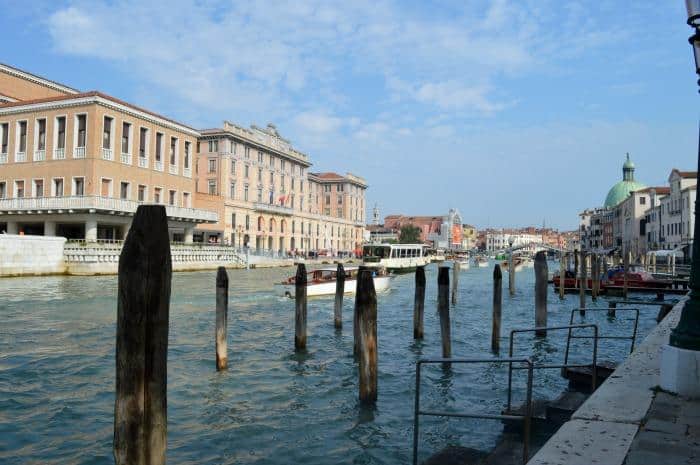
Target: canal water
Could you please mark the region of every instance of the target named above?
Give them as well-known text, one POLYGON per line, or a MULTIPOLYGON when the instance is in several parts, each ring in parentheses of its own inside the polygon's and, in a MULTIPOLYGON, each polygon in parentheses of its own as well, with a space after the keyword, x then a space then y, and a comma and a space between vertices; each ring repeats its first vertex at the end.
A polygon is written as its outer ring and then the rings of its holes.
MULTIPOLYGON (((379 397, 375 408, 363 408, 358 404, 357 367, 352 355, 352 297, 345 297, 342 332, 333 328, 333 297, 309 300, 307 354, 294 354, 294 301, 274 295, 272 283, 294 272, 290 269, 230 270, 229 371, 215 372, 214 331, 215 272, 179 273, 173 274, 168 365, 168 464, 395 464, 411 462, 416 359, 441 356, 439 322, 436 312, 436 265, 428 268, 424 340, 416 343, 412 337, 414 274, 397 276, 391 290, 378 296, 379 397)), ((116 300, 117 278, 111 276, 18 278, 0 279, 0 464, 112 464, 116 300)), ((445 371, 440 365, 425 367, 421 387, 423 408, 500 413, 506 398, 507 366, 489 363, 481 365, 461 365, 445 371)), ((462 271, 458 302, 452 309, 453 356, 491 358, 490 347, 492 287, 492 267, 462 271)), ((502 426, 496 421, 422 417, 420 432, 421 459, 450 444, 486 449, 492 447, 502 426)), ((517 294, 509 297, 504 273, 502 355, 507 355, 509 330, 534 326, 534 272, 530 267, 517 273, 517 294)), ((516 355, 556 364, 562 361, 566 332, 551 332, 545 340, 522 334, 516 342, 516 355)), ((634 319, 621 311, 613 318, 589 313, 584 321, 599 323, 601 334, 625 335, 630 333, 634 319)), ((557 370, 540 370, 535 373, 535 398, 554 398, 566 387, 557 370)), ((562 303, 549 286, 549 325, 567 324, 570 310, 578 305, 578 296, 568 296, 562 303)), ((620 360, 629 352, 629 341, 601 341, 599 359, 620 360)), ((642 307, 639 331, 643 337, 653 326, 657 307, 642 307)), ((590 341, 578 340, 572 350, 573 361, 590 361, 590 341)), ((524 371, 515 376, 514 401, 524 400, 524 371)), ((607 306, 602 298, 597 306, 607 306)))

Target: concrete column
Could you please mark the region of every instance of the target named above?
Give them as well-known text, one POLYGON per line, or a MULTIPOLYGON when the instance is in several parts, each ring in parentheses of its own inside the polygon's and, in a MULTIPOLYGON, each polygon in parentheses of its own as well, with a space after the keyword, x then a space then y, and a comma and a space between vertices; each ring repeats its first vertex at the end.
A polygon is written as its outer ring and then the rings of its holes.
POLYGON ((85 222, 85 240, 88 241, 93 241, 93 242, 97 240, 97 220, 90 219, 85 222))
POLYGON ((121 235, 120 239, 122 240, 126 240, 126 238, 130 229, 130 225, 125 225, 121 227, 121 235))
POLYGON ((15 234, 15 235, 19 233, 19 229, 18 224, 16 221, 8 221, 7 224, 7 234, 15 234))
POLYGON ((186 226, 184 229, 184 242, 189 244, 193 242, 194 226, 186 226))
POLYGON ((53 221, 45 221, 44 224, 44 236, 56 236, 56 223, 53 221))

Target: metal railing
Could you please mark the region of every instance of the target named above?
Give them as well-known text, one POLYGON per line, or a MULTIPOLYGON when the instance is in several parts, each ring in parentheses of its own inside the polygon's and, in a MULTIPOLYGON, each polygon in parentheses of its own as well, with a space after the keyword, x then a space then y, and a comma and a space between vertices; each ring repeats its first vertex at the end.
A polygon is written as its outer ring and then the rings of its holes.
POLYGON ((63 148, 57 148, 55 149, 54 150, 53 159, 60 160, 65 159, 65 149, 63 148))
POLYGON ((81 159, 86 158, 86 147, 75 147, 74 150, 73 154, 73 158, 77 159, 81 159))
POLYGON ((113 153, 112 149, 104 148, 102 148, 102 158, 105 160, 113 161, 113 153))
POLYGON ((130 153, 121 153, 120 157, 121 163, 129 165, 133 164, 132 163, 132 157, 130 153))
POLYGON ((46 154, 45 150, 36 150, 34 153, 33 161, 44 161, 46 158, 46 154))
POLYGON ((159 171, 163 171, 163 161, 161 160, 156 160, 155 163, 155 170, 159 171))
POLYGON ((289 207, 281 206, 272 204, 268 204, 263 202, 254 202, 254 209, 257 211, 262 211, 270 213, 276 213, 286 215, 293 215, 293 209, 289 207))
POLYGON ((25 162, 26 160, 26 152, 16 152, 15 157, 15 162, 25 162))
POLYGON ((483 359, 444 358, 430 359, 421 359, 416 362, 416 380, 414 414, 413 461, 414 465, 418 465, 419 415, 499 420, 523 421, 523 464, 527 463, 529 452, 530 426, 532 417, 532 379, 534 366, 529 358, 507 358, 483 359), (508 401, 510 405, 511 388, 510 379, 513 362, 527 365, 519 368, 528 370, 525 415, 484 414, 467 412, 461 412, 426 411, 420 409, 420 393, 421 365, 426 364, 436 364, 439 363, 475 364, 484 363, 509 363, 509 376, 508 401))
POLYGON ((138 159, 138 166, 141 168, 148 168, 148 157, 143 157, 139 156, 138 159))
POLYGON ((0 164, 4 164, 8 162, 8 154, 5 152, 1 153, 0 154, 0 164))
MULTIPOLYGON (((608 312, 612 310, 619 311, 631 311, 635 313, 634 325, 630 336, 609 336, 597 335, 598 340, 604 339, 613 340, 631 340, 630 354, 634 351, 638 327, 639 316, 640 312, 638 308, 586 308, 584 309, 572 309, 570 316, 570 325, 573 325, 574 316, 575 312, 585 310, 585 312, 601 312, 603 311, 608 312)), ((565 352, 565 364, 568 360, 571 339, 583 339, 592 338, 589 336, 573 336, 571 330, 568 331, 567 342, 565 352)))
MULTIPOLYGON (((520 333, 561 330, 565 330, 592 328, 595 335, 589 337, 594 339, 592 358, 592 365, 584 364, 568 364, 568 352, 565 354, 564 364, 551 364, 533 365, 533 369, 548 369, 577 368, 592 367, 592 383, 591 393, 595 390, 597 379, 597 360, 598 338, 598 326, 594 324, 578 324, 576 325, 571 325, 547 327, 541 327, 511 330, 509 341, 509 357, 513 358, 514 339, 514 335, 520 333)), ((509 363, 508 384, 508 411, 511 411, 512 393, 512 371, 520 368, 514 367, 509 363)))
POLYGON ((172 174, 177 175, 178 173, 178 166, 174 164, 170 164, 169 167, 169 173, 172 174))

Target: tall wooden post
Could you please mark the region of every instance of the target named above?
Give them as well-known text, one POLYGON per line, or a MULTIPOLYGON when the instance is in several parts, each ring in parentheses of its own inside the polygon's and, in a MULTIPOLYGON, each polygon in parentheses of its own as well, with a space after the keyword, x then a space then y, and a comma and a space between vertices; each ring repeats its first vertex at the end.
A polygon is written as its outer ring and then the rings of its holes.
POLYGON ((359 360, 359 398, 361 403, 366 404, 374 403, 377 399, 377 362, 378 358, 377 343, 377 302, 372 273, 370 269, 363 269, 358 272, 355 307, 358 318, 359 360))
POLYGON ((493 273, 493 306, 492 329, 492 339, 491 344, 493 353, 498 354, 500 350, 500 333, 502 309, 502 273, 499 264, 496 264, 493 273))
POLYGON ((591 258, 591 282, 592 280, 591 292, 592 300, 593 302, 597 301, 598 294, 599 278, 600 275, 599 270, 599 259, 597 254, 592 254, 590 260, 591 258))
POLYGON ((297 272, 295 278, 295 352, 303 351, 306 349, 307 335, 307 276, 305 264, 299 263, 297 266, 297 272))
MULTIPOLYGON (((546 252, 540 251, 536 253, 534 260, 535 284, 535 326, 538 328, 543 328, 547 326, 547 293, 548 271, 546 252)), ((536 330, 536 336, 542 337, 546 336, 546 330, 536 330)))
POLYGON ((338 263, 337 267, 336 276, 336 289, 334 307, 334 326, 337 330, 342 328, 342 312, 344 291, 345 275, 344 268, 342 263, 338 263))
POLYGON ((617 303, 615 302, 610 302, 609 301, 608 306, 607 316, 611 317, 615 317, 616 313, 616 309, 617 303))
POLYGON ((414 339, 422 339, 424 335, 424 313, 425 291, 426 282, 425 273, 425 266, 420 266, 416 268, 415 277, 415 285, 414 308, 414 317, 413 321, 414 325, 413 329, 414 339))
POLYGON ((457 296, 459 284, 459 275, 461 267, 460 263, 457 261, 453 261, 453 276, 452 283, 451 302, 454 306, 457 302, 457 296))
POLYGON ((652 262, 652 272, 655 273, 656 273, 656 253, 654 253, 651 258, 652 262))
POLYGON ((669 253, 666 257, 666 273, 670 273, 671 271, 671 256, 669 253))
POLYGON ((675 277, 676 273, 676 260, 675 251, 672 256, 671 254, 671 273, 672 277, 675 277))
POLYGON ((443 358, 451 358, 451 333, 449 301, 450 284, 449 281, 449 267, 439 267, 438 280, 438 311, 440 319, 441 336, 442 344, 442 354, 443 358))
POLYGON ((565 283, 566 271, 565 260, 566 260, 564 252, 561 252, 560 258, 559 269, 559 297, 562 301, 565 297, 565 283))
POLYGON ((579 255, 578 253, 575 249, 573 253, 574 257, 574 281, 575 285, 574 288, 579 288, 579 255))
POLYGON ((509 282, 509 293, 512 297, 515 293, 515 265, 513 253, 512 248, 509 253, 508 269, 509 277, 508 284, 509 282))
POLYGON ((166 211, 163 205, 141 205, 137 210, 121 252, 118 269, 118 298, 116 344, 116 390, 114 416, 113 453, 116 465, 165 465, 167 437, 167 360, 169 313, 172 268, 166 211))
POLYGON ((623 265, 624 269, 623 280, 623 294, 624 298, 627 298, 628 294, 628 282, 629 264, 630 266, 629 259, 629 254, 627 253, 623 253, 623 265))
POLYGON ((579 305, 580 313, 585 315, 586 297, 586 292, 588 287, 587 282, 588 281, 587 276, 586 253, 582 248, 580 254, 581 278, 579 292, 580 301, 579 305))
POLYGON ((227 368, 227 324, 228 302, 228 295, 229 279, 225 267, 221 266, 217 269, 216 284, 216 328, 215 332, 216 342, 216 363, 217 371, 223 370, 227 368))

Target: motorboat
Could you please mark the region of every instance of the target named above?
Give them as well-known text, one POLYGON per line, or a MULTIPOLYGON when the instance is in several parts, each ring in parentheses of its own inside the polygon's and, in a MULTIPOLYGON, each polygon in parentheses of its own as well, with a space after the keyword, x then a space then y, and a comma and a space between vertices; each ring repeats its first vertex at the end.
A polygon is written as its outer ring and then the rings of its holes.
MULTIPOLYGON (((326 267, 307 272, 307 296, 310 297, 332 295, 336 293, 337 268, 326 267)), ((379 268, 372 269, 375 292, 381 292, 389 289, 391 284, 392 277, 385 269, 379 268)), ((354 294, 356 290, 357 276, 359 267, 348 267, 344 269, 345 273, 344 290, 344 294, 354 294)), ((295 296, 296 276, 292 276, 280 283, 275 283, 282 295, 293 298, 295 296)))
POLYGON ((474 265, 479 268, 484 267, 488 267, 489 265, 489 261, 488 257, 482 255, 478 255, 474 257, 474 265))
POLYGON ((431 259, 426 253, 426 247, 422 244, 368 244, 363 247, 363 265, 367 266, 383 268, 392 273, 402 273, 415 271, 418 266, 424 266, 430 263, 431 259))

